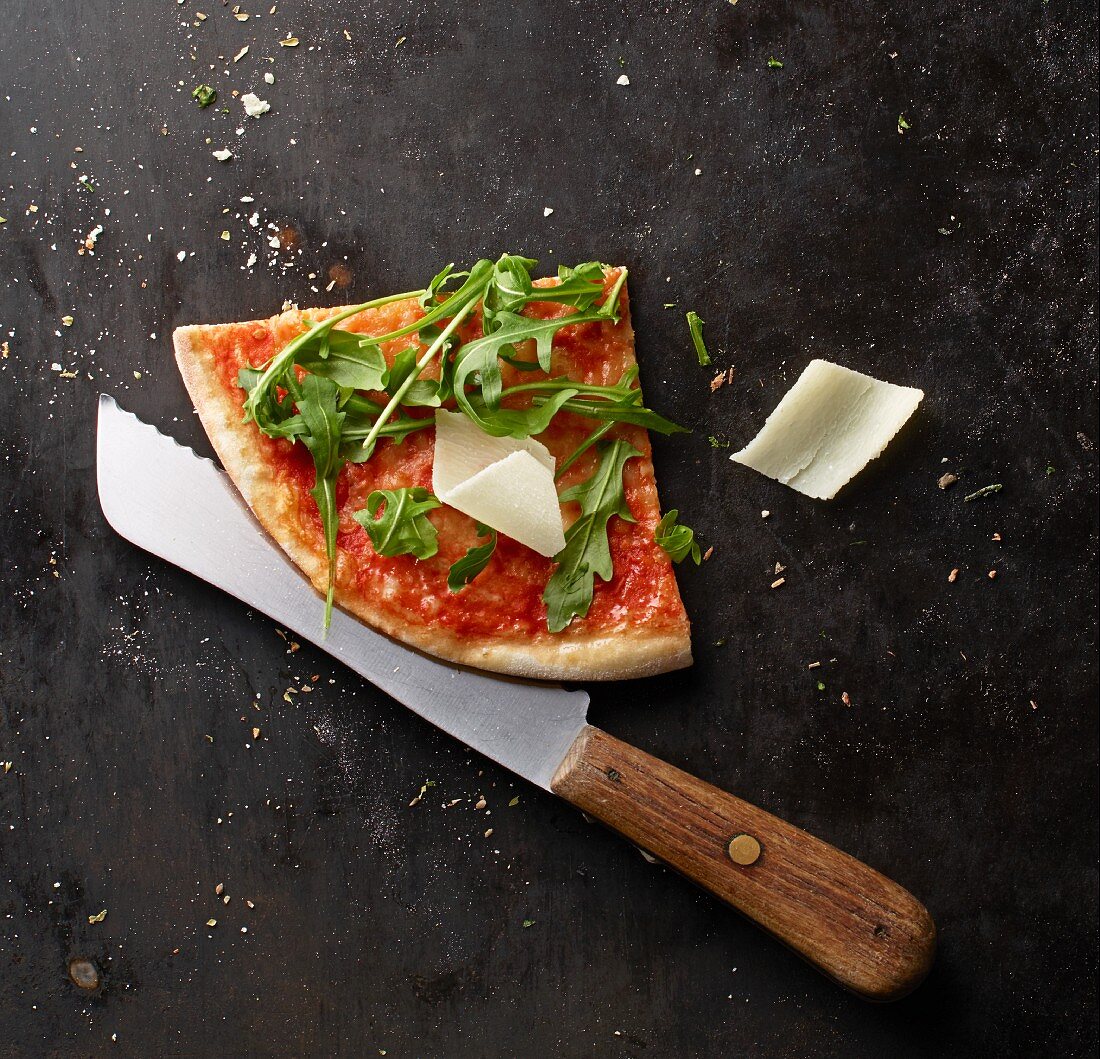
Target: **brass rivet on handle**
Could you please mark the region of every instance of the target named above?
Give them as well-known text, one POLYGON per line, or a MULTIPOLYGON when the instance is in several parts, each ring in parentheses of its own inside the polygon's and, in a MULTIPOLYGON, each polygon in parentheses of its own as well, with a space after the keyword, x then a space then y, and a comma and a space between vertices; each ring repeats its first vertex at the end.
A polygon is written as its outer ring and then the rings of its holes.
POLYGON ((728 847, 728 854, 733 862, 742 866, 749 866, 755 863, 760 857, 762 850, 759 840, 748 834, 741 833, 735 836, 730 840, 728 847))

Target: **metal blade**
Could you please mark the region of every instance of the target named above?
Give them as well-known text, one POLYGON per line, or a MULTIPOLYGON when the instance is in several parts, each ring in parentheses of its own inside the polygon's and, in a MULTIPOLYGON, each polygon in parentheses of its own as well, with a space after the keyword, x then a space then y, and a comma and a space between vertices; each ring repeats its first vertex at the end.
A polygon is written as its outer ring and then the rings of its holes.
POLYGON ((211 463, 119 408, 113 398, 101 394, 98 418, 97 468, 99 497, 107 521, 122 537, 226 591, 326 651, 437 727, 544 789, 584 726, 589 698, 585 692, 507 680, 441 663, 395 642, 337 609, 326 637, 322 628, 322 601, 306 579, 254 519, 228 477, 211 463))

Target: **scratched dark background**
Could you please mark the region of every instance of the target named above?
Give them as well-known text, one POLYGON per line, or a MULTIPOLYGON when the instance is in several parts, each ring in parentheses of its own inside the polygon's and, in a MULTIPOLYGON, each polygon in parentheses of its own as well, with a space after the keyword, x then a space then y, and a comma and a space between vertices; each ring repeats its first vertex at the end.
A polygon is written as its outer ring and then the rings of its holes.
POLYGON ((0 1054, 14 1056, 1087 1056, 1096 1050, 1097 11, 1087 2, 933 2, 491 3, 241 2, 244 22, 221 0, 6 0, 0 46, 1 510, 0 869, 0 1054), (938 965, 917 994, 876 1008, 846 995, 740 919, 564 806, 460 748, 307 645, 293 654, 270 621, 117 539, 102 520, 93 483, 94 410, 99 391, 207 453, 169 354, 174 325, 271 315, 285 300, 332 305, 416 286, 445 262, 509 249, 555 264, 597 257, 629 265, 641 373, 651 403, 696 429, 690 439, 656 443, 660 491, 715 549, 709 564, 680 572, 698 659, 689 673, 592 690, 595 723, 804 826, 892 875, 926 901, 942 931, 938 965), (919 416, 836 503, 816 503, 729 462, 725 444, 743 445, 813 355, 927 391, 919 416), (734 366, 733 383, 712 396, 682 322, 687 307, 703 315, 717 367, 734 366), (269 99, 270 114, 246 119, 237 91, 269 99), (218 104, 200 111, 189 93, 201 81, 218 88, 218 104), (69 962, 83 959, 93 990, 70 981, 69 962), (964 495, 996 481, 1001 494, 967 503, 964 495))

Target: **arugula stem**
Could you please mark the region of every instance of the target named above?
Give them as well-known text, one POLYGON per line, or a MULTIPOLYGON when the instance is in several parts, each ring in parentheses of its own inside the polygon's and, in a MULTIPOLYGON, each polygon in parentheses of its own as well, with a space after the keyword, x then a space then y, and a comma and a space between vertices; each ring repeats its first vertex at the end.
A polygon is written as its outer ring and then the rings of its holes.
MULTIPOLYGON (((555 481, 559 480, 566 471, 590 448, 610 432, 616 424, 615 420, 610 420, 593 430, 589 435, 566 459, 557 470, 554 476, 555 481)), ((632 390, 628 399, 624 400, 622 404, 637 405, 641 390, 632 390)))
MULTIPOLYGON (((435 426, 434 416, 415 419, 410 419, 387 423, 378 431, 380 437, 400 437, 435 426)), ((364 440, 369 432, 361 428, 346 428, 343 433, 344 440, 352 441, 364 440)))
MULTIPOLYGON (((616 407, 618 402, 610 402, 606 400, 588 400, 578 397, 570 399, 560 406, 560 410, 571 411, 581 415, 597 418, 604 418, 608 411, 616 407)), ((545 403, 545 399, 536 399, 536 403, 545 403)))
POLYGON ((376 299, 344 310, 323 322, 322 326, 326 325, 330 327, 367 309, 381 307, 395 302, 419 297, 424 294, 424 290, 414 291, 391 295, 376 299))
POLYGON ((472 298, 459 309, 451 320, 416 363, 415 370, 408 375, 386 405, 363 441, 363 448, 369 451, 374 445, 386 422, 401 403, 404 397, 423 370, 434 358, 439 351, 446 343, 450 336, 477 305, 477 299, 472 298))
POLYGON ((564 474, 579 458, 585 452, 605 436, 615 425, 612 420, 593 430, 589 435, 560 466, 555 473, 554 480, 558 481, 564 474))
POLYGON ((526 384, 517 384, 502 391, 501 398, 522 392, 555 392, 564 389, 578 389, 585 393, 606 394, 610 397, 621 397, 630 390, 619 385, 609 386, 581 383, 564 378, 547 380, 526 384))

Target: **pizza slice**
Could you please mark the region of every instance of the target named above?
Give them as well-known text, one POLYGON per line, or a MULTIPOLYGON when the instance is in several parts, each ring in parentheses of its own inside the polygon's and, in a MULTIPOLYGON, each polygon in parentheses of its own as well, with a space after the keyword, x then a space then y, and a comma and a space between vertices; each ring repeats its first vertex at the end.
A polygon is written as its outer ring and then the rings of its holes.
POLYGON ((674 576, 673 560, 700 554, 689 529, 675 524, 675 511, 661 518, 647 427, 669 433, 681 429, 641 404, 624 271, 590 263, 532 282, 533 261, 506 255, 496 262, 480 261, 467 273, 441 272, 426 289, 353 307, 284 312, 267 320, 181 327, 173 333, 176 357, 184 382, 220 460, 259 521, 328 600, 385 634, 442 659, 507 674, 542 679, 620 679, 669 671, 691 664, 689 625, 674 576), (436 419, 459 426, 437 447, 436 419))

